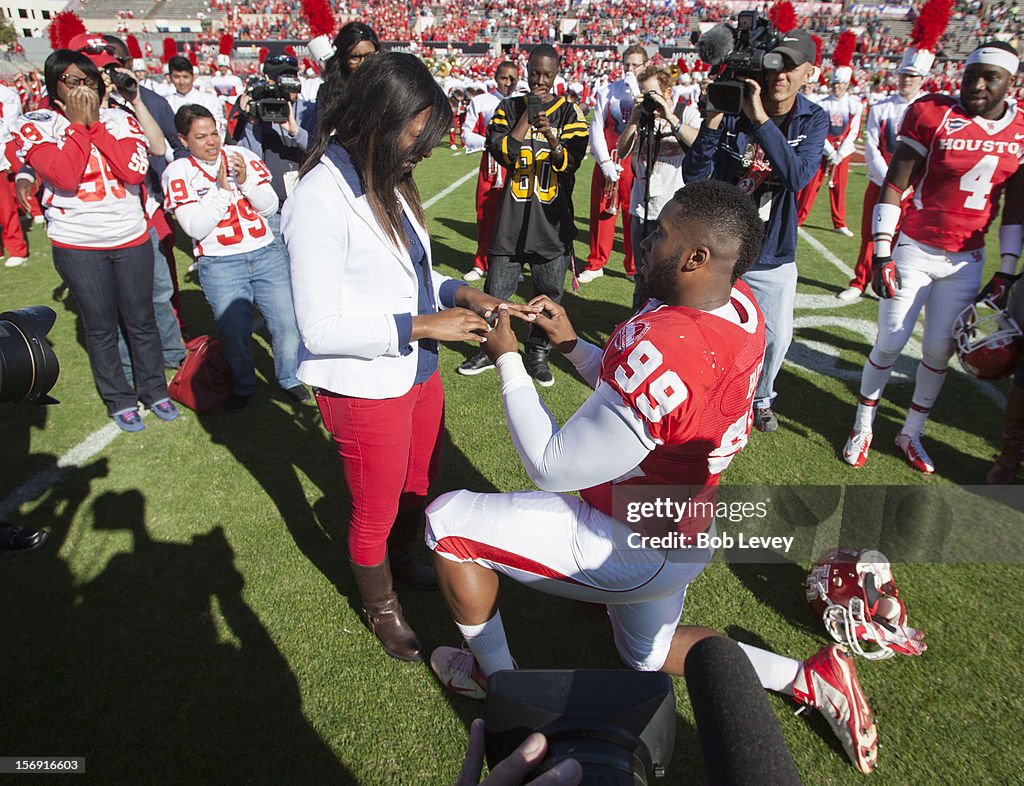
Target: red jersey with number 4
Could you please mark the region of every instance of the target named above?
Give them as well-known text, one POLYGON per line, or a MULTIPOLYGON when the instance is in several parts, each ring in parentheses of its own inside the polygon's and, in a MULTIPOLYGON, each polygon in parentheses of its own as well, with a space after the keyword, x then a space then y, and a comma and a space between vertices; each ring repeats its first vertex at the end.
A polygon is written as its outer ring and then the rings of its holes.
POLYGON ((763 318, 749 287, 740 280, 733 287, 730 304, 714 313, 650 302, 639 313, 616 329, 603 350, 600 381, 614 389, 643 425, 656 446, 631 476, 583 491, 582 496, 589 503, 611 515, 612 484, 713 487, 734 456, 746 445, 752 424, 752 404, 764 357, 766 337, 763 318))
POLYGON ((139 184, 129 185, 114 171, 121 167, 143 177, 148 170, 148 145, 144 132, 136 119, 121 109, 105 108, 99 110, 99 121, 113 139, 114 148, 103 154, 91 140, 90 133, 84 126, 76 126, 74 138, 68 138, 72 123, 64 115, 52 110, 40 110, 27 113, 11 122, 10 131, 20 147, 20 155, 27 164, 40 172, 44 185, 42 204, 47 220, 47 232, 53 245, 76 248, 116 248, 135 244, 145 239, 147 228, 139 184), (79 182, 59 187, 42 174, 47 165, 81 153, 74 166, 85 160, 85 166, 79 182), (108 154, 117 154, 122 160, 113 162, 108 154))
POLYGON ((1003 187, 1024 159, 1024 120, 1015 101, 1007 99, 1007 108, 1002 118, 992 121, 968 115, 956 97, 940 95, 922 97, 909 107, 900 129, 900 141, 906 143, 926 159, 922 175, 914 185, 914 196, 911 209, 903 221, 901 231, 917 241, 949 251, 972 251, 983 247, 985 231, 996 215, 1003 187))
POLYGON ((241 153, 248 169, 246 178, 255 188, 270 187, 272 176, 265 163, 249 150, 235 146, 223 146, 218 161, 207 162, 191 157, 178 159, 169 164, 162 177, 165 199, 164 208, 174 213, 184 206, 199 205, 214 213, 219 220, 210 232, 201 238, 193 237, 193 249, 196 256, 225 256, 247 253, 269 245, 274 239, 267 221, 253 206, 230 174, 229 181, 231 186, 229 199, 218 201, 220 189, 216 181, 221 160, 227 160, 227 153, 241 153))

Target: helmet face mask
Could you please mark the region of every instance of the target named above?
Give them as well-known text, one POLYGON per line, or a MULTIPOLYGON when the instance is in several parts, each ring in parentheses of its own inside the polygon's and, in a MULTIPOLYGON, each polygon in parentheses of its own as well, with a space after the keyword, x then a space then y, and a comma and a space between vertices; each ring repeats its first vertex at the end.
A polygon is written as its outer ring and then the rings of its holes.
POLYGON ((1022 359, 1021 345, 1024 334, 1017 323, 1006 309, 998 308, 990 299, 969 305, 959 314, 954 324, 953 334, 957 355, 964 370, 979 379, 986 380, 1000 379, 1010 375, 1019 367, 1022 359))

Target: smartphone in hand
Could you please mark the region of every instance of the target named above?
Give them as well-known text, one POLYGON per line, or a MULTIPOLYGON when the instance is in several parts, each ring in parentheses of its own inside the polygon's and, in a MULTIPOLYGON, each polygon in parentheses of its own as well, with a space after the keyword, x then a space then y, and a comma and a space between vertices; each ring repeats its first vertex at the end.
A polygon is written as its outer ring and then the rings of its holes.
POLYGON ((542 102, 539 96, 531 92, 527 96, 528 121, 532 125, 536 124, 537 117, 541 110, 542 102))

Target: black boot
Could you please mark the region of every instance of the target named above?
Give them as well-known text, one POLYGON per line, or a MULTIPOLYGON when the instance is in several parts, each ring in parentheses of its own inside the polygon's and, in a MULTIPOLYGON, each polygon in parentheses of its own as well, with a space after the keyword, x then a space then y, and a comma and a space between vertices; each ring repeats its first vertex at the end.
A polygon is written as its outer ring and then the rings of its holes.
POLYGON ((435 591, 439 589, 434 569, 415 560, 411 550, 417 541, 422 538, 421 533, 422 510, 418 508, 412 511, 399 511, 387 540, 388 552, 393 576, 413 589, 425 591, 435 591))
POLYGON ((373 566, 362 566, 350 561, 356 584, 361 596, 363 617, 370 630, 377 637, 385 651, 394 658, 405 661, 422 661, 422 647, 415 633, 406 621, 394 590, 389 562, 386 556, 380 564, 373 566))
POLYGON ((554 379, 548 364, 548 358, 550 350, 533 347, 527 347, 525 357, 525 365, 528 372, 533 379, 542 387, 551 387, 554 383, 554 379))

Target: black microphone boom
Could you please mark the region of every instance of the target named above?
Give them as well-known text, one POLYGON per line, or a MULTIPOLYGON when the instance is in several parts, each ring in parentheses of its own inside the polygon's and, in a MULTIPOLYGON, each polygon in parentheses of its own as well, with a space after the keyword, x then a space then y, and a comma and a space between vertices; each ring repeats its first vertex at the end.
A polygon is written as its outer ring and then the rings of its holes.
POLYGON ((684 673, 699 735, 708 783, 718 786, 759 786, 768 783, 778 786, 800 785, 801 781, 771 705, 747 657, 735 642, 725 637, 715 636, 701 640, 688 653, 684 666, 684 673))
POLYGON ((723 62, 728 55, 733 51, 735 44, 733 33, 726 25, 719 24, 702 34, 697 44, 698 53, 701 60, 711 65, 717 65, 723 62))

